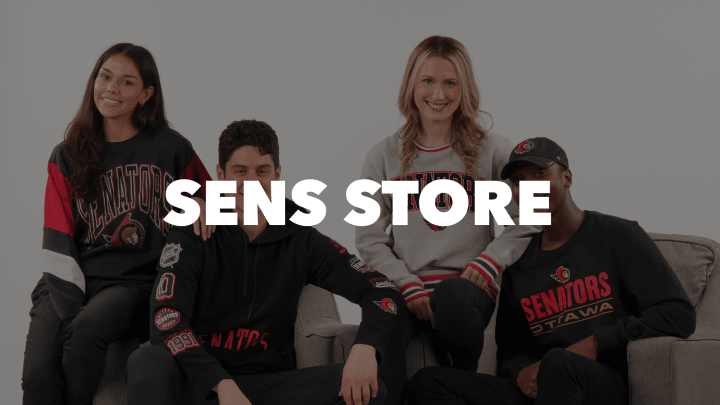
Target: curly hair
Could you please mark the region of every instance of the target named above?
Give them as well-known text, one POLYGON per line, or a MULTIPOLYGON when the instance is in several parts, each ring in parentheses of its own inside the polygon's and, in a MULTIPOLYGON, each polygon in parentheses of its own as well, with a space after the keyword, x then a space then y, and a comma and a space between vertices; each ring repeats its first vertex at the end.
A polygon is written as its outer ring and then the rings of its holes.
POLYGON ((271 154, 276 170, 279 166, 279 145, 278 138, 273 128, 263 121, 249 120, 243 120, 239 121, 235 121, 228 125, 219 138, 219 144, 218 151, 220 167, 225 171, 227 162, 237 149, 247 145, 257 147, 262 155, 271 154))
POLYGON ((66 129, 65 133, 64 144, 73 169, 70 181, 73 198, 79 198, 89 203, 98 199, 101 194, 101 177, 105 171, 102 161, 105 137, 103 126, 103 117, 95 105, 93 94, 95 81, 104 62, 113 55, 122 54, 133 61, 140 74, 144 88, 153 87, 154 91, 152 95, 142 106, 138 105, 132 115, 133 125, 141 131, 170 126, 165 113, 163 96, 157 66, 151 53, 143 47, 129 43, 120 43, 110 47, 99 57, 88 80, 80 108, 66 129))
POLYGON ((467 172, 476 178, 480 177, 477 170, 478 162, 477 155, 482 146, 482 142, 488 129, 484 128, 486 116, 491 118, 488 113, 480 109, 480 95, 473 73, 472 64, 466 49, 460 42, 452 38, 439 36, 431 36, 422 41, 412 52, 407 64, 399 94, 398 105, 401 114, 406 118, 406 122, 395 134, 402 139, 396 154, 401 161, 402 177, 406 176, 412 166, 412 160, 417 156, 415 142, 422 130, 422 124, 419 110, 414 100, 414 93, 418 72, 425 61, 432 56, 442 57, 452 62, 460 75, 461 97, 458 109, 454 112, 451 130, 451 144, 453 149, 465 166, 467 172))

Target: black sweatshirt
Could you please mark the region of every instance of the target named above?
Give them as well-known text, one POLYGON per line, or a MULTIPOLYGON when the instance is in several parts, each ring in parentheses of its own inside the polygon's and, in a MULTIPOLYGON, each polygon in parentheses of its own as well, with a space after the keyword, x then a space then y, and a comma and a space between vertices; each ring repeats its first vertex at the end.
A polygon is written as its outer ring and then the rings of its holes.
POLYGON ((568 241, 557 249, 546 251, 540 249, 543 232, 536 234, 521 258, 504 273, 501 290, 496 329, 499 374, 508 377, 515 385, 519 371, 542 358, 551 348, 565 348, 593 334, 598 344, 598 361, 614 368, 623 375, 627 375, 627 345, 631 340, 668 335, 686 337, 693 333, 695 328, 695 312, 676 276, 655 244, 640 226, 635 222, 586 210, 586 216, 580 227, 568 241))
POLYGON ((231 375, 271 372, 296 368, 293 340, 299 297, 304 286, 310 283, 326 289, 362 306, 362 319, 355 342, 374 346, 380 359, 383 354, 390 336, 404 311, 402 296, 382 274, 369 270, 363 262, 340 245, 311 227, 297 225, 288 220, 299 207, 287 199, 286 204, 286 225, 270 225, 254 240, 249 242, 246 234, 240 226, 218 226, 214 235, 206 241, 195 235, 191 226, 171 228, 158 267, 158 275, 151 304, 151 343, 166 347, 174 356, 196 390, 209 393, 214 386, 231 375))

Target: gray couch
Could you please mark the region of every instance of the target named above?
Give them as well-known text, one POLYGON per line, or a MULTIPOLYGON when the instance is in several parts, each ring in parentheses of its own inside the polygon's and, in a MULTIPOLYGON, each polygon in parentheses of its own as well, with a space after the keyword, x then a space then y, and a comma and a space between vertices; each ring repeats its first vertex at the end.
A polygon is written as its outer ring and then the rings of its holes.
MULTIPOLYGON (((697 331, 687 339, 668 337, 646 339, 633 342, 628 347, 628 360, 630 376, 630 396, 632 405, 696 404, 720 402, 720 273, 720 244, 706 238, 678 235, 650 234, 676 273, 697 311, 697 331)), ((307 286, 302 294, 295 331, 298 368, 341 362, 348 357, 358 326, 342 324, 333 295, 314 286, 307 286)), ((115 342, 110 348, 104 377, 95 399, 95 404, 124 404, 124 365, 130 352, 139 342, 115 342)), ((420 335, 411 342, 406 352, 408 375, 412 376, 419 368, 439 364, 427 337, 420 335)), ((479 372, 496 374, 496 347, 494 338, 495 314, 485 332, 485 344, 478 368, 479 372)))

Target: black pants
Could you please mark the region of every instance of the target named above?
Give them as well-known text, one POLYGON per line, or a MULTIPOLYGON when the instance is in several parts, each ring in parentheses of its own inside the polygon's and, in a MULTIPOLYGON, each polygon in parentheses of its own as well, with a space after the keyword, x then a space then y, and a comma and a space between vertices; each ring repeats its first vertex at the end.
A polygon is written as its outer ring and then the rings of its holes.
MULTIPOLYGON (((23 403, 29 405, 74 404, 92 404, 93 396, 101 379, 105 364, 106 352, 109 343, 127 335, 130 329, 148 328, 148 296, 141 289, 130 286, 114 286, 103 289, 90 297, 86 304, 68 326, 64 327, 55 312, 42 278, 31 295, 33 304, 30 314, 31 320, 26 343, 22 377, 23 403)), ((142 331, 133 331, 141 335, 142 331)))
MULTIPOLYGON (((339 395, 342 380, 343 364, 330 365, 278 372, 237 376, 233 378, 240 389, 253 405, 274 404, 322 404, 343 405, 346 401, 339 395)), ((206 400, 208 393, 203 393, 193 390, 174 357, 164 347, 154 346, 144 346, 133 352, 128 362, 127 371, 128 405, 151 404, 156 405, 218 404, 217 396, 210 400, 206 400)), ((377 396, 369 402, 373 405, 381 405, 385 402, 387 391, 384 383, 379 377, 378 382, 379 388, 377 396)))
POLYGON ((436 329, 433 330, 429 321, 421 321, 408 310, 406 318, 398 328, 398 333, 402 335, 403 351, 414 337, 420 333, 429 332, 433 347, 442 365, 447 365, 457 369, 476 371, 484 343, 484 334, 485 328, 491 317, 494 309, 494 304, 486 293, 468 280, 458 277, 453 277, 444 280, 436 286, 431 297, 430 304, 435 316, 436 329))
POLYGON ((627 381, 615 369, 583 356, 559 348, 551 350, 543 357, 538 374, 538 394, 535 400, 526 397, 521 390, 505 378, 496 376, 438 367, 426 368, 417 373, 409 382, 409 401, 410 405, 469 404, 497 405, 524 404, 534 404, 538 405, 555 404, 620 405, 627 404, 627 381))

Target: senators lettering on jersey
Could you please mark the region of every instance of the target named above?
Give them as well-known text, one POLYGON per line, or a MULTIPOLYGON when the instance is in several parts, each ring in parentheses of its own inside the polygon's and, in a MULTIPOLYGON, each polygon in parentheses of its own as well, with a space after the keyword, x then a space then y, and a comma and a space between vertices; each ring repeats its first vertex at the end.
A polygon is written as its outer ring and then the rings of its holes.
POLYGON ((170 173, 155 165, 141 164, 124 164, 107 171, 102 177, 102 202, 99 207, 97 200, 89 204, 81 200, 77 201, 78 210, 81 217, 88 225, 92 239, 89 243, 93 243, 100 236, 107 225, 119 216, 137 207, 142 212, 147 214, 157 228, 166 236, 171 224, 163 222, 163 218, 172 208, 164 197, 165 188, 175 180, 170 173))
POLYGON ((565 280, 564 284, 555 288, 521 299, 520 302, 533 335, 537 335, 550 332, 559 327, 569 324, 578 322, 614 311, 611 304, 612 298, 605 298, 611 295, 612 289, 607 282, 609 275, 605 272, 601 272, 598 276, 590 275, 584 278, 569 282, 565 280))

